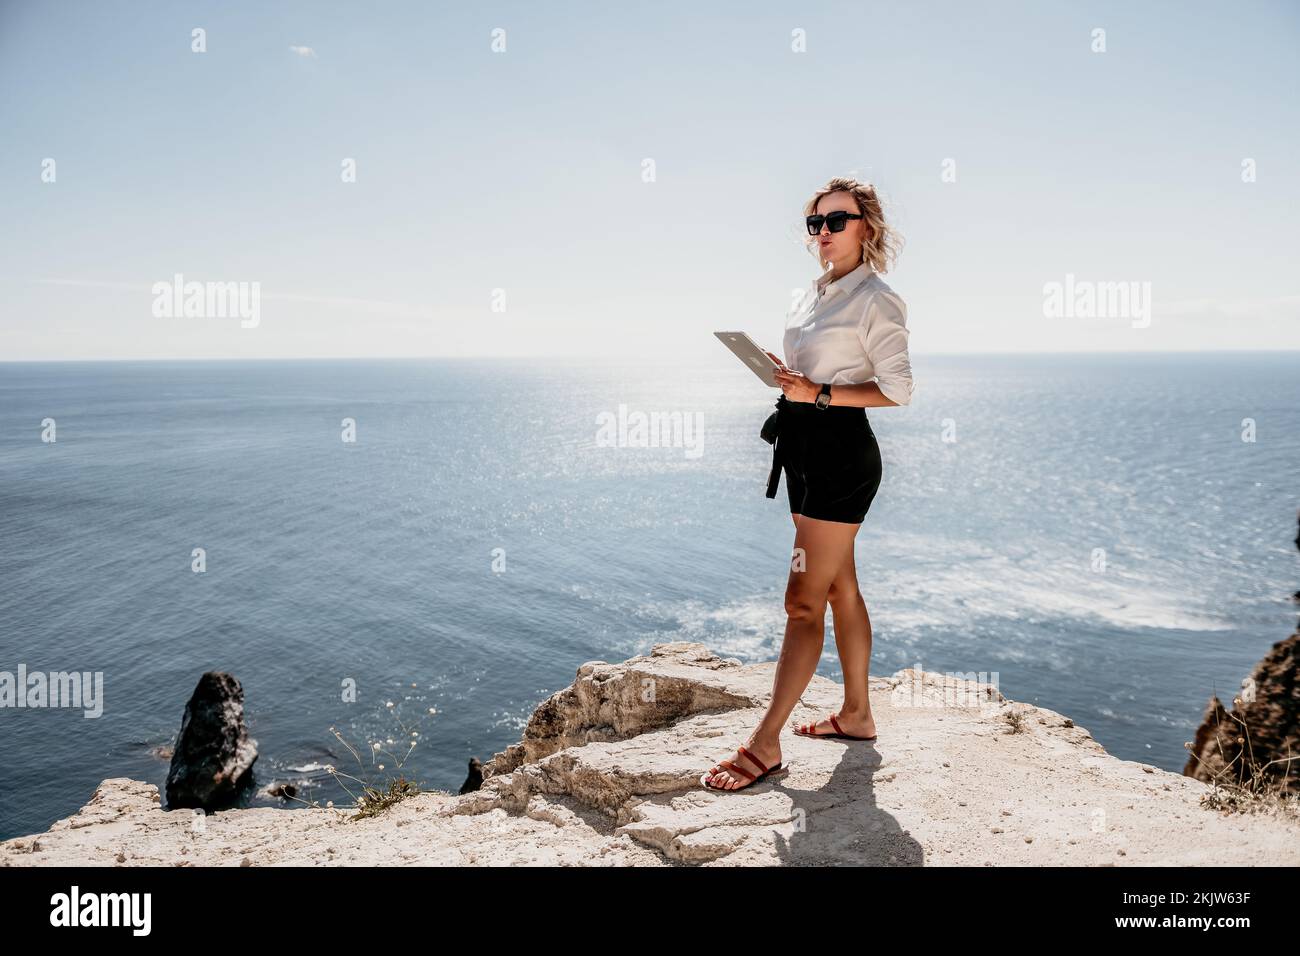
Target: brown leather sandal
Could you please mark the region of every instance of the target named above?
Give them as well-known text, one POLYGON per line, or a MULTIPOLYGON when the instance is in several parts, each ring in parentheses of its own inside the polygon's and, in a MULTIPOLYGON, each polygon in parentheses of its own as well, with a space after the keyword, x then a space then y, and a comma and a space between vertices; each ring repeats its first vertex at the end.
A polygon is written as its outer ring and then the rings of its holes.
MULTIPOLYGON (((793 732, 801 736, 821 738, 832 738, 865 741, 873 741, 877 739, 878 735, 863 737, 845 734, 836 719, 836 714, 827 714, 827 718, 835 729, 833 733, 804 732, 796 727, 793 732)), ((810 722, 808 726, 815 728, 815 722, 810 722)))
POLYGON ((708 789, 717 791, 728 792, 746 789, 769 775, 782 770, 785 766, 783 762, 778 762, 772 768, 767 767, 742 745, 737 748, 739 753, 763 771, 756 776, 744 768, 728 760, 722 760, 709 771, 702 775, 700 779, 701 785, 708 789), (748 782, 736 787, 719 787, 711 785, 708 781, 711 775, 716 774, 721 769, 725 769, 736 775, 746 777, 748 782))

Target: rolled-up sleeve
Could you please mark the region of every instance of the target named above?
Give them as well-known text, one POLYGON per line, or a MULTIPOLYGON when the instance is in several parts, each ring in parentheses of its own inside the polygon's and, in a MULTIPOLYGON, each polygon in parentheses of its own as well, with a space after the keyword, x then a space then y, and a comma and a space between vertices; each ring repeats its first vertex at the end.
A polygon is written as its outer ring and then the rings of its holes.
POLYGON ((858 336, 868 359, 872 364, 879 389, 885 396, 899 405, 906 405, 910 403, 914 388, 908 348, 907 309, 902 299, 892 292, 876 291, 870 296, 858 328, 858 336))

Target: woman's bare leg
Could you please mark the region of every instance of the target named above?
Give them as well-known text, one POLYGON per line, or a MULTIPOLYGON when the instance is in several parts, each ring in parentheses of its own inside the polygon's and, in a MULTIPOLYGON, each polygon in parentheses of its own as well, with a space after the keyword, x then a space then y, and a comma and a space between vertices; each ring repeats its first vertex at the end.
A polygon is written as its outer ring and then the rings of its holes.
MULTIPOLYGON (((876 729, 870 707, 868 692, 869 663, 872 645, 872 630, 868 611, 859 589, 853 552, 849 556, 833 583, 828 596, 833 615, 835 639, 843 673, 844 703, 835 716, 842 729, 849 735, 867 737, 876 735, 876 729)), ((828 719, 798 726, 806 733, 832 733, 835 729, 828 719)))
MULTIPOLYGON (((769 768, 781 760, 780 733, 816 670, 824 644, 824 624, 828 592, 846 560, 851 560, 854 538, 860 525, 800 517, 796 519, 795 550, 785 596, 787 623, 774 681, 772 698, 762 718, 744 746, 769 768)), ((711 776, 710 785, 733 790, 750 782, 745 777, 731 774, 724 767, 711 776)), ((758 770, 738 753, 730 759, 755 775, 758 770)))

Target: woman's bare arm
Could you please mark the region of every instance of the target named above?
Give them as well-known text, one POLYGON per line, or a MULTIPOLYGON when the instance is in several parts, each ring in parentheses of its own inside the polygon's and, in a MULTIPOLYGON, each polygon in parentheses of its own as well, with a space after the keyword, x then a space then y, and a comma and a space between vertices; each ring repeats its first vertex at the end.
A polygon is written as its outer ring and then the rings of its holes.
MULTIPOLYGON (((895 406, 899 404, 883 394, 875 381, 858 384, 842 384, 832 385, 830 405, 866 408, 895 406)), ((805 402, 814 402, 821 390, 822 385, 812 381, 802 374, 789 370, 774 353, 766 352, 780 367, 773 373, 788 401, 805 402)))
MULTIPOLYGON (((899 404, 884 395, 876 382, 870 381, 865 383, 855 384, 840 384, 832 385, 830 405, 835 406, 866 407, 880 407, 895 406, 899 404)), ((814 385, 818 392, 822 386, 814 385)), ((814 400, 818 393, 814 392, 814 400)))

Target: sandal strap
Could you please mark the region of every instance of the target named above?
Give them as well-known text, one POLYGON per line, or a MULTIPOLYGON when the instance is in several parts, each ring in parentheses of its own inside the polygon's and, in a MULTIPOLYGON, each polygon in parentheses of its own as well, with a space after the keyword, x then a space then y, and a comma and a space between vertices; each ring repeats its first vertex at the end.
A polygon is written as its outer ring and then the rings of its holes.
POLYGON ((721 760, 719 765, 726 767, 729 771, 740 774, 752 781, 756 779, 755 775, 727 760, 721 760))
POLYGON ((837 721, 834 714, 829 714, 828 717, 831 723, 835 729, 836 733, 843 735, 844 733, 837 721))
POLYGON ((742 745, 738 747, 738 752, 754 763, 764 773, 768 773, 768 768, 749 751, 742 745))

